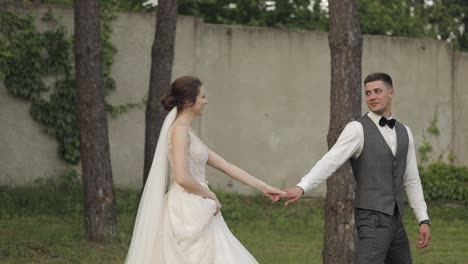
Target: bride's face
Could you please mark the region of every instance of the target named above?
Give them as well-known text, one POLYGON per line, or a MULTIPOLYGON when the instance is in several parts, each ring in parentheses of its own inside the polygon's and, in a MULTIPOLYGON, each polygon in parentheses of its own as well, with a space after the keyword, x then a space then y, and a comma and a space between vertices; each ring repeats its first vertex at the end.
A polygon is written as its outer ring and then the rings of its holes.
POLYGON ((203 114, 203 112, 204 108, 207 103, 207 101, 203 86, 201 86, 195 102, 192 106, 189 107, 189 109, 194 115, 199 116, 203 114))

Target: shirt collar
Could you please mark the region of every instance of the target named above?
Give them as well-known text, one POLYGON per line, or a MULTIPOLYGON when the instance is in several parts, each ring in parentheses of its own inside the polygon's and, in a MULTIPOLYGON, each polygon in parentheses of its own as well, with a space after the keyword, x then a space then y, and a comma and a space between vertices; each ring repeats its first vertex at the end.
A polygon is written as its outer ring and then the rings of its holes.
MULTIPOLYGON (((370 110, 367 114, 370 119, 377 125, 379 124, 379 120, 380 120, 382 116, 375 113, 371 111, 370 110)), ((392 115, 387 119, 392 119, 393 117, 393 115, 392 115)))

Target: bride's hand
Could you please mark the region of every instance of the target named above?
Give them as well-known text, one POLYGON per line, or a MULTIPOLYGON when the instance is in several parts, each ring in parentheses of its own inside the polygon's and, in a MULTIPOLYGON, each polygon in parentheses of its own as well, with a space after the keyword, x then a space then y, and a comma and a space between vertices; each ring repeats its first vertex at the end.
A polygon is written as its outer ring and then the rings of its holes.
POLYGON ((222 206, 217 197, 213 192, 210 192, 210 194, 208 198, 214 200, 216 203, 216 213, 215 211, 214 215, 217 215, 221 209, 222 207, 222 206))
POLYGON ((217 215, 220 211, 222 207, 222 206, 219 201, 216 200, 216 205, 217 203, 216 209, 216 213, 215 211, 214 215, 217 215))
POLYGON ((263 191, 264 195, 265 195, 274 203, 279 201, 280 200, 280 196, 279 195, 283 193, 280 189, 267 185, 264 189, 263 191))

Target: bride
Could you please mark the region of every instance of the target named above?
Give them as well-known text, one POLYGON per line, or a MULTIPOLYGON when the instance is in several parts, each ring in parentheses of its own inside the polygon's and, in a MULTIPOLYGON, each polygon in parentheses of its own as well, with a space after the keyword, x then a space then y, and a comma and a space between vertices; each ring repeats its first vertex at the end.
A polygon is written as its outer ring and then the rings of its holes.
POLYGON ((228 228, 220 212, 221 205, 216 195, 207 187, 205 175, 205 165, 207 164, 223 172, 236 180, 261 191, 274 202, 281 191, 267 184, 228 162, 208 148, 193 131, 191 125, 194 119, 202 115, 204 108, 207 103, 202 82, 198 78, 187 76, 176 79, 171 86, 171 92, 161 102, 165 109, 170 111, 163 124, 150 173, 141 198, 136 220, 132 239, 125 264, 239 264, 258 263, 255 259, 233 235, 228 228), (171 174, 169 188, 166 194, 166 174, 168 160, 171 168, 171 174))

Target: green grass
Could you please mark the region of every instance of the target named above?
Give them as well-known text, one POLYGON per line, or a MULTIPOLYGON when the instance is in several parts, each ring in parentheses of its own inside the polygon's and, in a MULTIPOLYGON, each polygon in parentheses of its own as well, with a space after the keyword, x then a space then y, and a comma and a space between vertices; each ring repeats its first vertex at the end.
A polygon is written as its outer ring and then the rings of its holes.
MULTIPOLYGON (((38 204, 36 200, 29 205, 26 198, 16 198, 11 189, 7 191, 3 190, 3 197, 9 197, 10 205, 0 204, 0 209, 7 211, 0 219, 0 263, 22 264, 31 263, 84 263, 88 264, 103 263, 123 263, 124 261, 133 226, 133 218, 137 205, 138 195, 131 191, 118 191, 118 242, 99 244, 87 242, 84 233, 84 221, 79 208, 74 211, 70 208, 65 215, 58 207, 63 206, 58 202, 42 214, 32 208, 44 204, 45 200, 38 204), (15 199, 19 199, 24 208, 15 214, 11 208, 15 199)), ((299 203, 285 207, 280 204, 271 205, 264 197, 249 197, 220 193, 219 197, 223 205, 222 213, 232 231, 260 263, 275 264, 307 263, 308 264, 321 263, 321 255, 323 240, 323 201, 304 199, 299 203)), ((461 204, 448 204, 439 202, 429 204, 431 218, 433 222, 431 243, 428 248, 420 250, 415 249, 418 227, 410 209, 406 210, 405 223, 411 241, 414 263, 439 263, 462 264, 468 261, 468 234, 465 229, 468 219, 468 206, 461 204)), ((80 207, 71 203, 72 199, 66 198, 66 203, 71 208, 80 207)), ((26 192, 21 192, 22 196, 27 196, 26 192)), ((41 195, 37 191, 34 195, 41 195)))

